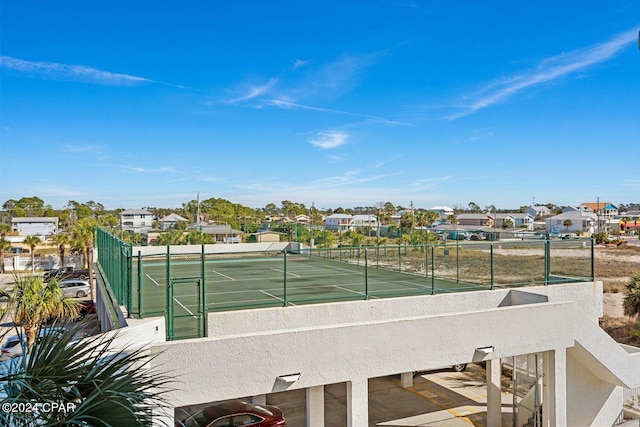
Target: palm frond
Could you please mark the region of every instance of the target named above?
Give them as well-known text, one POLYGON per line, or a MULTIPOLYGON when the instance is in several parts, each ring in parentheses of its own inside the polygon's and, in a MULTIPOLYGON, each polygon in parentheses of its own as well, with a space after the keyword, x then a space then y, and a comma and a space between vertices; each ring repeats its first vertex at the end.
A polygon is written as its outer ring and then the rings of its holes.
POLYGON ((84 325, 80 324, 58 336, 48 334, 34 344, 27 356, 9 362, 6 372, 0 372, 0 394, 6 396, 4 402, 58 402, 75 405, 75 411, 69 412, 18 414, 0 413, 0 424, 8 426, 37 425, 119 426, 132 425, 152 425, 152 410, 167 406, 163 396, 170 388, 171 378, 163 373, 150 369, 149 365, 152 358, 144 348, 114 348, 114 341, 118 334, 105 334, 75 341, 74 336, 78 334, 84 325))

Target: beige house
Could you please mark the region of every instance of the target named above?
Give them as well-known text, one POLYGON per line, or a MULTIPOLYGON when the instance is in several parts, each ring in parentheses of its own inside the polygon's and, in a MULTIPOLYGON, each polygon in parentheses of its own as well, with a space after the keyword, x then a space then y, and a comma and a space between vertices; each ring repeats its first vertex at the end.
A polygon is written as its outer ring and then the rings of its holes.
POLYGON ((253 233, 249 235, 249 242, 265 243, 266 242, 280 242, 280 237, 286 234, 272 231, 265 231, 263 232, 259 232, 253 233))
POLYGON ((457 216, 458 221, 458 225, 463 226, 480 226, 493 227, 494 223, 494 218, 492 215, 483 213, 477 214, 461 214, 457 216))

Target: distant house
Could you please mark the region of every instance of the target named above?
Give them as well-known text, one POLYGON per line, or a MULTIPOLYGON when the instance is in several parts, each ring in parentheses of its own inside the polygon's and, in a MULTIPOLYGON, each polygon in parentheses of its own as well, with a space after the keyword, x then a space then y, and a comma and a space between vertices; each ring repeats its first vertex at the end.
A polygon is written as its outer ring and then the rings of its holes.
POLYGON ((332 215, 325 217, 325 225, 326 229, 330 230, 345 231, 350 230, 354 228, 354 219, 352 215, 344 214, 332 214, 332 215))
POLYGON ((511 228, 515 227, 516 218, 515 218, 514 214, 508 213, 498 213, 493 215, 495 223, 495 228, 511 228), (508 225, 510 221, 510 225, 508 225))
POLYGON ((494 225, 494 219, 493 215, 481 213, 477 214, 471 213, 465 213, 457 216, 458 221, 458 225, 462 226, 493 227, 494 225))
POLYGON ((120 228, 124 231, 130 231, 136 233, 141 233, 152 228, 153 214, 147 210, 141 209, 128 209, 120 212, 120 228))
POLYGON ((514 213, 510 215, 514 216, 514 227, 521 229, 534 230, 534 218, 531 214, 527 213, 514 213))
POLYGON ((159 220, 159 226, 160 230, 164 231, 168 230, 172 228, 179 222, 188 222, 188 219, 174 213, 172 213, 159 220))
POLYGON ((308 224, 311 222, 311 218, 307 215, 301 214, 300 215, 296 215, 294 219, 296 223, 308 224))
POLYGON ((429 208, 428 211, 437 213, 439 217, 439 222, 441 223, 445 223, 450 215, 454 215, 455 214, 454 209, 446 206, 434 206, 436 207, 429 208))
POLYGON ((614 218, 619 214, 617 207, 609 202, 595 202, 597 203, 590 202, 586 202, 588 203, 583 203, 579 206, 590 209, 592 212, 596 213, 599 217, 614 218))
POLYGON ((565 207, 562 209, 562 213, 573 211, 584 212, 591 213, 595 211, 593 210, 587 206, 578 205, 576 206, 569 206, 565 207))
POLYGON ((531 215, 534 219, 539 218, 550 216, 552 215, 552 211, 546 206, 540 205, 536 205, 534 206, 530 206, 526 208, 525 212, 531 215))
POLYGON ((267 242, 271 243, 274 242, 280 242, 282 236, 286 234, 272 231, 262 231, 250 234, 248 240, 250 242, 262 243, 267 242))
POLYGON ((358 214, 353 216, 353 224, 354 228, 361 228, 365 227, 376 228, 378 225, 378 216, 371 214, 358 214))
POLYGON ((216 243, 242 243, 242 231, 232 229, 230 225, 225 224, 223 225, 213 225, 201 226, 200 228, 203 233, 212 236, 216 243))
POLYGON ((21 236, 35 235, 46 238, 58 232, 58 224, 59 220, 58 217, 17 217, 11 219, 11 225, 13 232, 17 232, 21 236))
POLYGON ((590 234, 595 232, 598 219, 597 215, 593 213, 581 211, 567 211, 555 216, 550 217, 546 219, 546 230, 551 233, 578 232, 590 234), (570 224, 568 226, 564 224, 570 224))

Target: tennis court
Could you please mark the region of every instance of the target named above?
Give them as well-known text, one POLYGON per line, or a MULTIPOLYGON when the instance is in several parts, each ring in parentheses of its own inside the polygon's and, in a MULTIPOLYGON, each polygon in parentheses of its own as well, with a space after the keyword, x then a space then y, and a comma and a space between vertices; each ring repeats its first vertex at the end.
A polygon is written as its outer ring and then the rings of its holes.
MULTIPOLYGON (((280 254, 276 256, 253 258, 206 260, 204 264, 204 273, 206 285, 206 306, 209 311, 216 311, 259 306, 275 306, 355 299, 378 298, 391 296, 456 292, 467 290, 488 289, 484 286, 451 282, 418 275, 369 267, 338 261, 304 255, 288 255, 280 254)), ((166 262, 159 260, 155 262, 144 261, 142 290, 145 311, 165 311, 165 291, 167 285, 166 262)), ((198 278, 200 274, 200 261, 180 260, 172 259, 169 281, 178 279, 189 284, 189 278, 198 278)), ((195 301, 190 288, 185 295, 177 289, 174 297, 181 302, 184 310, 189 310, 195 301)))
POLYGON ((257 244, 237 245, 204 245, 165 247, 131 247, 105 231, 98 233, 99 262, 116 301, 127 309, 128 315, 137 318, 163 316, 167 318, 168 339, 204 336, 208 312, 382 298, 417 295, 427 295, 520 286, 588 281, 593 278, 593 247, 585 242, 514 242, 432 245, 314 249, 300 245, 283 243, 280 248, 249 252, 257 244), (567 251, 575 253, 576 249, 585 256, 564 256, 567 251))

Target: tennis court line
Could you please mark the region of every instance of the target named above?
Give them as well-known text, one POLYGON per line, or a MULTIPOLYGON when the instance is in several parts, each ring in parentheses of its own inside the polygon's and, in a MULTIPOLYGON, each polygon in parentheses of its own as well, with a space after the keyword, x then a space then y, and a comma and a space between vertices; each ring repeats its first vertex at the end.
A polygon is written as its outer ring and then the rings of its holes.
MULTIPOLYGON (((284 273, 284 270, 277 269, 269 267, 271 268, 269 269, 277 272, 284 273)), ((298 275, 290 272, 286 272, 286 274, 289 274, 295 277, 301 278, 299 277, 302 277, 298 275)))
POLYGON ((326 266, 322 266, 330 269, 335 270, 348 272, 348 273, 356 275, 362 275, 362 272, 352 270, 344 268, 332 266, 328 266, 328 265, 326 266))
POLYGON ((355 293, 359 295, 366 296, 366 294, 362 292, 352 290, 341 286, 335 285, 333 285, 333 287, 339 289, 350 292, 355 293))
POLYGON ((268 296, 278 300, 284 302, 284 299, 278 297, 270 293, 263 290, 260 290, 260 292, 261 292, 268 296))
POLYGON ((148 274, 145 275, 148 277, 155 285, 156 283, 156 286, 160 286, 161 285, 148 274))
POLYGON ((211 272, 212 272, 228 279, 232 281, 236 281, 237 280, 231 277, 221 273, 215 270, 211 270, 211 272))
POLYGON ((189 313, 192 317, 197 318, 197 316, 195 315, 183 304, 175 297, 173 297, 173 300, 176 302, 189 313))

